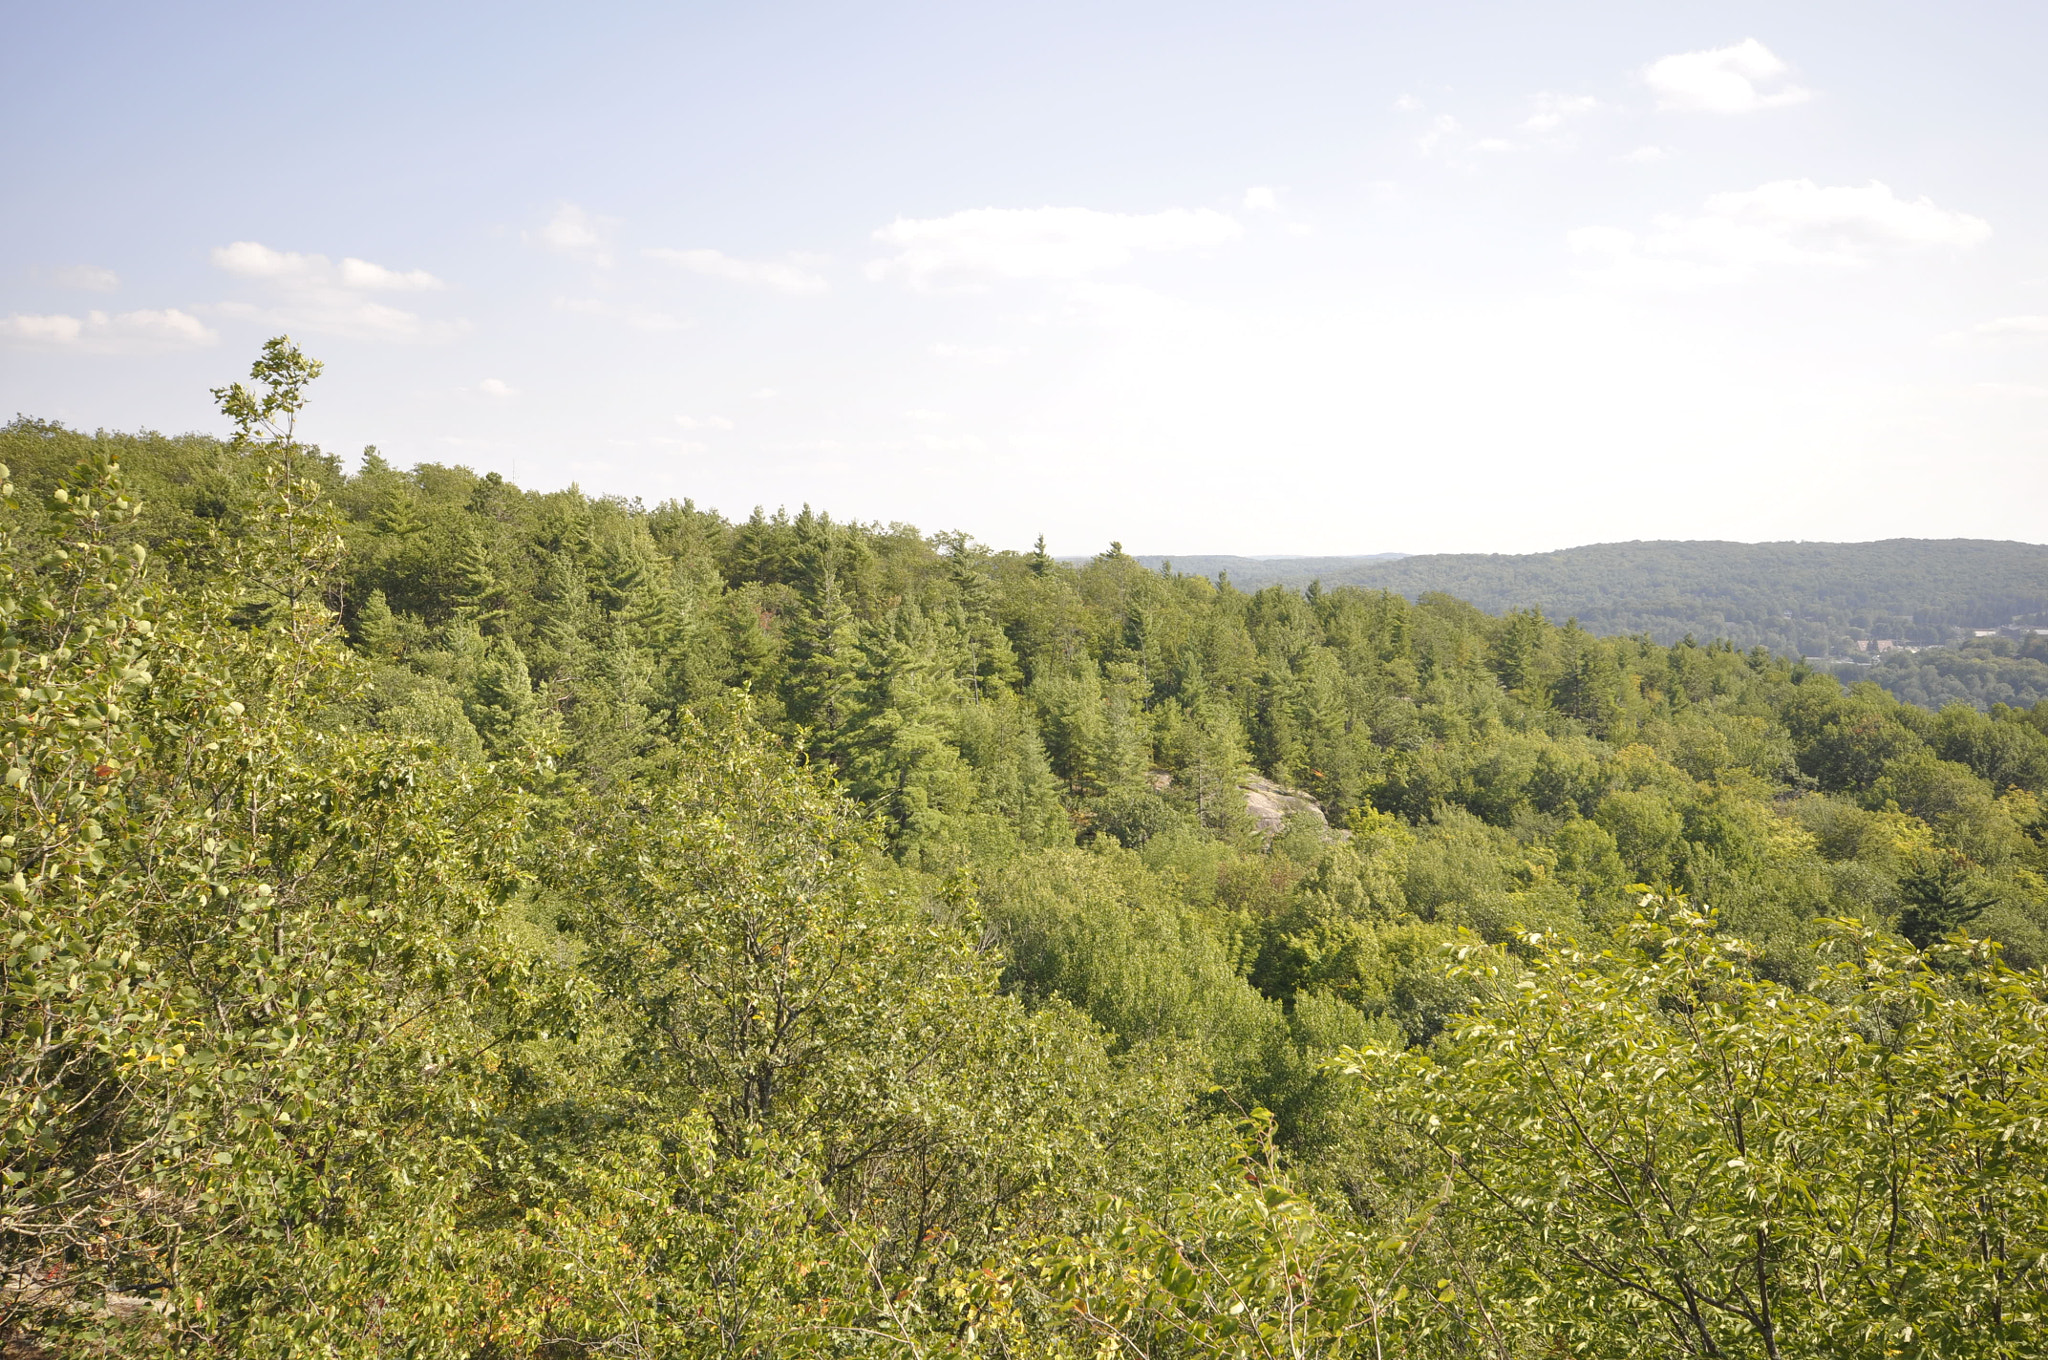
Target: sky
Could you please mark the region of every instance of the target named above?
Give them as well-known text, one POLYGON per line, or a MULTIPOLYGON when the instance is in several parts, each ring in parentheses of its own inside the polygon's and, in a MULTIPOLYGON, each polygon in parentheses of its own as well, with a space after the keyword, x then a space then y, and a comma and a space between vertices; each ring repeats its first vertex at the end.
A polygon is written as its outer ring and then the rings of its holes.
POLYGON ((2048 143, 2048 7, 2035 3, 1090 3, 173 5, 0 1, 0 409, 91 428, 226 431, 206 392, 244 374, 264 338, 285 332, 326 364, 301 430, 351 462, 370 444, 395 464, 459 463, 537 488, 693 501, 742 518, 756 505, 965 532, 998 548, 1179 553, 1525 552, 1633 538, 1862 540, 1901 536, 2042 540, 2048 516, 2048 143))

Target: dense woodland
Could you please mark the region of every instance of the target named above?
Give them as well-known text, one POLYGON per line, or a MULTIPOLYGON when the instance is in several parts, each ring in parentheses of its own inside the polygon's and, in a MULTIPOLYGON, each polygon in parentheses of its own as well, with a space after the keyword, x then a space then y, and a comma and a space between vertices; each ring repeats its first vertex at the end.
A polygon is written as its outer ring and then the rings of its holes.
POLYGON ((2048 1259, 2048 706, 1916 707, 1754 647, 1603 636, 1533 613, 1359 587, 1239 589, 1107 552, 1080 566, 896 526, 523 491, 494 475, 365 457, 353 473, 294 435, 317 366, 281 339, 220 400, 236 438, 86 435, 25 419, 0 432, 10 482, 0 548, 8 939, 0 956, 0 1329, 26 1354, 268 1356, 2021 1356, 2038 1352, 2048 1259))
POLYGON ((1872 681, 1903 701, 1922 707, 1938 709, 1953 703, 1966 703, 1987 711, 1997 704, 2030 708, 2048 698, 2048 634, 2017 638, 2003 637, 1973 638, 1954 647, 1888 651, 1870 660, 1875 663, 1836 670, 1847 679, 1872 681))
POLYGON ((1600 634, 1643 634, 1668 645, 1686 637, 1726 639, 1743 648, 1758 645, 1793 656, 1845 657, 1858 641, 1889 639, 1920 645, 1948 644, 1977 630, 2023 623, 2048 627, 2048 546, 2008 541, 1898 539, 1860 543, 1647 541, 1596 544, 1537 554, 1438 554, 1376 558, 1174 559, 1173 566, 1215 577, 1224 573, 1241 586, 1321 584, 1392 590, 1413 601, 1430 592, 1450 593, 1492 614, 1536 607, 1600 634))

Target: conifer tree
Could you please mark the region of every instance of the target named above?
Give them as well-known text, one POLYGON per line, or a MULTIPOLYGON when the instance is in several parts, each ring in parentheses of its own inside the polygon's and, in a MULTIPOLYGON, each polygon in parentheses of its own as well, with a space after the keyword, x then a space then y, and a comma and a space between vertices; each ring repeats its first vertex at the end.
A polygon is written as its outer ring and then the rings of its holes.
POLYGON ((994 594, 986 569, 987 550, 971 543, 963 533, 939 536, 947 551, 948 582, 954 595, 953 624, 960 641, 964 664, 962 678, 975 698, 983 697, 985 681, 1006 689, 1021 683, 1022 673, 1013 647, 997 620, 994 594))
POLYGON ((543 678, 559 682, 584 672, 589 658, 589 637, 596 618, 578 561, 566 551, 549 557, 535 592, 537 610, 533 625, 536 645, 534 664, 543 678))
POLYGON ((501 636, 491 639, 476 670, 464 710, 493 755, 509 754, 535 735, 536 702, 528 666, 520 648, 509 638, 501 636))
POLYGON ((828 753, 855 718, 860 696, 859 667, 861 659, 858 622, 839 590, 836 569, 828 560, 821 567, 810 611, 793 625, 789 678, 789 708, 792 718, 817 734, 828 753))
POLYGON ((396 659, 400 649, 397 624, 383 591, 374 589, 358 612, 355 622, 356 646, 363 655, 380 660, 396 659))
POLYGON ((945 668, 938 662, 936 632, 915 604, 904 604, 894 611, 887 627, 876 631, 869 645, 862 720, 846 741, 848 780, 854 794, 888 822, 897 853, 914 862, 941 843, 973 797, 972 781, 948 732, 951 702, 956 698, 945 668))
POLYGON ((405 539, 420 532, 424 525, 415 494, 403 478, 394 475, 387 480, 376 502, 371 521, 379 534, 394 539, 405 539))
POLYGON ((500 584, 489 553, 482 539, 473 528, 464 525, 459 539, 452 574, 450 602, 457 616, 471 620, 483 632, 495 631, 505 616, 500 584))

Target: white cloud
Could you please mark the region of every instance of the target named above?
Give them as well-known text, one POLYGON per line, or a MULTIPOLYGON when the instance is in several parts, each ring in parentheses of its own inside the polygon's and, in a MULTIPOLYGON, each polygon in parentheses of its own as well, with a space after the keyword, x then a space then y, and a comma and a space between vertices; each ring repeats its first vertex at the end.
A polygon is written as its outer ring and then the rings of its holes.
POLYGON ((1431 154, 1445 138, 1455 135, 1461 131, 1461 123, 1453 116, 1444 113, 1433 120, 1430 131, 1417 139, 1417 150, 1425 155, 1431 154))
POLYGON ((347 288, 366 291, 437 291, 445 289, 445 283, 424 270, 399 272, 353 257, 346 257, 340 262, 341 282, 347 288))
POLYGON ((82 334, 85 322, 77 317, 61 314, 48 314, 44 315, 14 313, 6 319, 6 333, 10 339, 37 345, 60 346, 76 342, 82 334))
POLYGON ((1508 140, 1497 138, 1485 138, 1473 143, 1473 149, 1484 152, 1499 153, 1515 150, 1515 144, 1508 140))
POLYGON ((140 310, 114 314, 93 310, 80 317, 64 314, 12 314, 0 322, 0 335, 28 347, 106 353, 211 345, 218 341, 218 334, 194 316, 177 309, 140 310))
POLYGON ((1598 111, 1602 106, 1599 100, 1591 96, 1565 96, 1543 91, 1534 97, 1535 111, 1520 124, 1524 131, 1539 133, 1554 131, 1570 119, 1598 111))
POLYGON ((903 411, 904 418, 911 421, 921 423, 932 423, 945 421, 948 417, 942 412, 921 408, 913 408, 903 411))
POLYGON ((1865 186, 1820 186, 1807 179, 1767 183, 1752 190, 1711 195, 1698 216, 1662 215, 1643 235, 1612 227, 1584 227, 1568 234, 1569 245, 1579 255, 1604 260, 1607 274, 1625 281, 1672 287, 1690 287, 1734 280, 1770 264, 1853 268, 1868 265, 1886 252, 1919 248, 1971 248, 1989 237, 1992 228, 1981 218, 1940 208, 1924 197, 1907 201, 1876 180, 1865 186))
POLYGON ((517 394, 517 390, 498 378, 485 378, 478 385, 478 390, 489 396, 497 398, 507 398, 517 394))
POLYGON ((324 255, 279 251, 254 241, 238 241, 212 251, 213 264, 224 272, 261 284, 272 297, 267 306, 235 301, 218 305, 222 314, 288 328, 317 331, 364 339, 407 341, 441 338, 461 329, 460 324, 426 323, 419 315, 365 297, 372 292, 444 290, 446 283, 424 270, 398 271, 350 256, 336 265, 324 255))
POLYGON ((870 278, 902 277, 918 288, 971 285, 990 279, 1075 279, 1124 265, 1140 252, 1165 252, 1212 248, 1242 236, 1243 228, 1233 217, 1208 209, 1172 209, 1150 214, 1119 214, 1079 208, 1044 207, 1036 209, 973 209, 934 219, 900 219, 874 233, 877 240, 898 250, 894 256, 869 266, 870 278))
POLYGON ((119 277, 112 269, 81 264, 59 268, 51 272, 50 278, 59 286, 94 292, 114 292, 119 286, 119 277))
POLYGON ((1246 190, 1242 202, 1243 209, 1247 211, 1278 211, 1280 206, 1278 202, 1276 193, 1271 187, 1255 186, 1246 190))
POLYGON ((1646 164, 1658 162, 1667 159, 1671 153, 1665 148, 1654 145, 1644 145, 1614 158, 1620 162, 1635 164, 1646 164))
POLYGON ((242 277, 261 278, 303 277, 317 268, 324 269, 328 263, 324 257, 276 251, 257 242, 242 241, 212 250, 211 255, 215 267, 242 277))
POLYGON ((929 351, 933 357, 949 362, 969 366, 999 366, 1023 354, 1023 350, 999 346, 981 346, 961 345, 941 342, 931 345, 929 351))
POLYGON ((1395 111, 1407 113, 1421 111, 1424 106, 1421 100, 1409 94, 1404 93, 1395 100, 1392 106, 1395 111))
POLYGON ((1791 68, 1753 37, 1730 47, 1665 56, 1644 69, 1641 77, 1657 97, 1659 109, 1734 114, 1799 103, 1812 98, 1809 90, 1782 80, 1791 68))
POLYGON ((1972 327, 1972 334, 1999 339, 2048 339, 2048 315, 2015 315, 1984 322, 1972 327))
POLYGON ((559 205, 547 224, 536 234, 538 241, 549 250, 605 267, 611 263, 607 242, 607 231, 617 224, 615 219, 595 215, 576 205, 565 202, 559 205))
POLYGON ((731 430, 735 428, 734 421, 721 416, 693 417, 686 415, 677 415, 674 421, 684 429, 704 429, 731 430))
POLYGON ((742 260, 711 249, 651 249, 643 252, 647 257, 677 265, 692 272, 743 283, 758 284, 790 295, 823 292, 830 286, 824 277, 789 263, 742 260))

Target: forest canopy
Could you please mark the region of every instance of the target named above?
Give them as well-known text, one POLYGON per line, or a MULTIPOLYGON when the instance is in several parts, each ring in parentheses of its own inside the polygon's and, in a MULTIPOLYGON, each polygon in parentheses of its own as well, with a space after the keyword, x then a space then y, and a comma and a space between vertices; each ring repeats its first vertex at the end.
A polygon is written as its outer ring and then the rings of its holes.
POLYGON ((1861 641, 1945 646, 1980 629, 2048 625, 2048 545, 1990 540, 1892 539, 1865 543, 1660 541, 1602 543, 1537 554, 1388 554, 1374 558, 1145 558, 1209 577, 1225 574, 1240 587, 1338 585, 1390 590, 1413 600, 1430 591, 1452 594, 1494 614, 1532 607, 1600 634, 1643 634, 1668 645, 1684 638, 1725 639, 1742 648, 1759 645, 1792 656, 1846 656, 1861 641))
POLYGON ((235 437, 86 434, 27 419, 0 431, 6 942, 0 952, 0 1334, 24 1355, 615 1356, 2026 1356, 2037 1346, 2048 1279, 2048 705, 1930 708, 1710 632, 1669 643, 1432 594, 1324 582, 1250 590, 1107 551, 1079 565, 899 526, 524 490, 496 475, 366 455, 352 472, 295 432, 320 366, 282 338, 218 398, 235 437))

